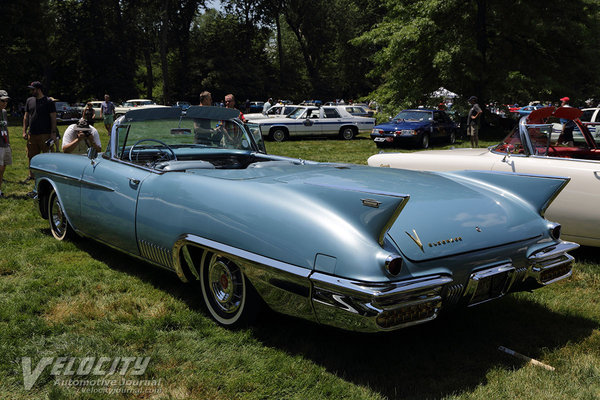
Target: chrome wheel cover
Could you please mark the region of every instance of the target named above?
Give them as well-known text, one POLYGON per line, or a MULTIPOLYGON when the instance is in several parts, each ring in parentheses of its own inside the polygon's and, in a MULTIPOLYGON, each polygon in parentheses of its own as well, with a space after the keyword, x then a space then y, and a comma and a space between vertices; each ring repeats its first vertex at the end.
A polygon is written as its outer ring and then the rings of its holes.
POLYGON ((281 142, 285 140, 285 132, 281 129, 278 129, 274 130, 272 136, 274 141, 281 142))
POLYGON ((56 194, 54 194, 50 206, 50 213, 49 217, 52 230, 58 237, 62 237, 65 235, 67 227, 67 221, 61 205, 56 194))
POLYGON ((211 304, 215 307, 215 311, 220 314, 233 315, 240 309, 244 293, 244 288, 243 277, 239 268, 230 261, 219 257, 213 257, 208 268, 207 275, 207 290, 211 300, 211 304))
POLYGON ((354 134, 353 130, 350 128, 346 128, 342 131, 342 135, 343 139, 347 140, 351 140, 353 138, 354 134))

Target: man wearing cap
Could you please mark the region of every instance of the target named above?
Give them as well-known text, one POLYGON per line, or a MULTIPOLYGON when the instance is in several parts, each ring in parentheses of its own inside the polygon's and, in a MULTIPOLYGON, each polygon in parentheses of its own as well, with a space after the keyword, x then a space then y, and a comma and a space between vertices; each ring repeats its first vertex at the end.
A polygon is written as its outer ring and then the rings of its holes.
POLYGON ((64 134, 62 148, 63 152, 74 154, 86 154, 89 147, 94 147, 99 153, 101 150, 101 143, 98 131, 83 118, 75 124, 70 125, 65 131, 64 134))
POLYGON ((478 147, 478 134, 480 123, 480 116, 483 112, 477 103, 477 96, 471 96, 468 100, 472 106, 469 112, 467 119, 467 134, 470 138, 472 148, 478 147))
MULTIPOLYGON (((23 138, 27 140, 27 156, 30 162, 33 157, 42 152, 51 151, 51 146, 45 143, 51 138, 55 143, 57 139, 56 132, 56 110, 55 103, 50 99, 44 95, 42 82, 34 81, 28 87, 31 91, 32 97, 27 99, 25 107, 25 112, 23 120, 23 138)), ((26 181, 34 178, 30 170, 29 175, 26 181)))
POLYGON ((6 166, 12 164, 12 156, 8 134, 7 119, 7 113, 6 109, 9 99, 8 93, 4 90, 0 90, 0 108, 1 112, 0 117, 0 197, 4 197, 1 190, 1 186, 3 181, 3 176, 6 166))
MULTIPOLYGON (((557 141, 556 145, 563 145, 569 147, 573 147, 574 143, 573 132, 575 127, 575 123, 571 120, 562 118, 561 117, 560 122, 562 125, 562 130, 557 141)), ((560 99, 561 103, 561 107, 572 107, 569 105, 570 97, 564 97, 560 99)))

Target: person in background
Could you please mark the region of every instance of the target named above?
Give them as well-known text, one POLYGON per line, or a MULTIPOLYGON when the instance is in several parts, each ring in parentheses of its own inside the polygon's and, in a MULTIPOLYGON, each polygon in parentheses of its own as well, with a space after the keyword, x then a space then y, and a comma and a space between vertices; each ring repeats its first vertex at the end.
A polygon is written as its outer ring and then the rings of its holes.
POLYGON ((82 114, 82 118, 86 120, 90 126, 93 126, 94 122, 95 114, 92 103, 88 102, 84 108, 82 114))
MULTIPOLYGON (((562 129, 558 139, 556 145, 563 145, 569 147, 574 147, 574 141, 573 132, 576 125, 572 120, 568 119, 561 118, 560 122, 562 125, 562 129)), ((569 104, 570 98, 568 97, 564 97, 560 99, 561 107, 571 107, 569 104)))
POLYGON ((212 106, 212 98, 211 93, 207 91, 204 91, 200 93, 199 98, 199 105, 202 106, 212 106))
POLYGON ((12 155, 8 133, 7 111, 6 110, 8 102, 10 99, 7 92, 4 90, 0 90, 0 112, 1 110, 0 119, 0 198, 3 197, 1 187, 3 180, 3 176, 6 166, 12 164, 12 155))
POLYGON ((65 130, 63 140, 62 149, 64 153, 79 154, 86 154, 89 147, 94 147, 99 153, 101 150, 101 141, 97 130, 89 125, 86 119, 82 118, 76 124, 72 124, 65 130))
POLYGON ((105 93, 104 100, 101 104, 100 111, 100 118, 102 118, 106 129, 109 135, 111 131, 114 120, 115 106, 110 100, 110 96, 105 93))
MULTIPOLYGON (((236 109, 235 104, 235 98, 233 94, 227 94, 224 99, 226 109, 227 108, 236 109)), ((240 110, 239 116, 238 118, 243 122, 245 123, 246 121, 244 116, 242 112, 240 110)))
MULTIPOLYGON (((32 158, 39 153, 53 150, 48 142, 51 138, 51 143, 57 143, 57 137, 56 108, 54 102, 44 95, 42 82, 34 81, 28 87, 31 91, 32 96, 27 99, 23 121, 23 137, 27 142, 27 156, 30 164, 32 158)), ((29 176, 25 179, 24 183, 34 178, 30 169, 29 176)))
POLYGON ((272 106, 273 100, 274 99, 270 98, 264 103, 262 113, 266 115, 267 112, 270 108, 272 106))
POLYGON ((477 96, 471 96, 468 100, 472 107, 469 112, 467 119, 467 135, 470 137, 471 145, 474 148, 479 146, 478 141, 478 134, 479 130, 482 111, 480 107, 477 103, 477 96))

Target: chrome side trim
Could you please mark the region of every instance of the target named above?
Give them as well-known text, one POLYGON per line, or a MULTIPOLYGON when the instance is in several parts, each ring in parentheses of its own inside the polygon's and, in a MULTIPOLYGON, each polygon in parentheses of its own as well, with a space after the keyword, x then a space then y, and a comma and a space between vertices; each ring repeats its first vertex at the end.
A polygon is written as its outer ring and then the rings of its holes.
POLYGON ((138 241, 140 252, 142 257, 147 259, 153 262, 169 269, 173 269, 173 259, 172 254, 170 249, 167 249, 142 239, 138 241))
POLYGON ((211 254, 215 253, 227 258, 236 263, 268 306, 275 311, 309 320, 316 321, 311 300, 312 287, 309 277, 313 271, 266 257, 221 243, 190 234, 186 234, 179 237, 173 246, 172 255, 174 269, 181 280, 185 282, 198 280, 211 254), (197 252, 191 252, 192 248, 196 248, 197 252), (195 254, 196 259, 192 259, 195 254))
POLYGON ((48 170, 34 167, 29 168, 39 172, 47 173, 46 174, 55 176, 71 181, 78 182, 81 184, 107 191, 114 191, 114 189, 108 186, 98 184, 84 180, 80 177, 75 177, 67 175, 53 171, 48 170))

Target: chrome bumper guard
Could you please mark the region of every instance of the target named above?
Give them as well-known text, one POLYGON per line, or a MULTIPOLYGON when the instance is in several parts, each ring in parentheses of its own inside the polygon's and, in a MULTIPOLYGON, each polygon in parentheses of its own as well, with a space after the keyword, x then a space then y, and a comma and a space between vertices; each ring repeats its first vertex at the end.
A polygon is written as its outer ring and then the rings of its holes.
POLYGON ((321 323, 358 331, 371 332, 397 329, 429 321, 436 318, 442 305, 441 291, 444 286, 453 281, 450 277, 438 275, 397 282, 375 283, 361 282, 339 278, 319 273, 314 273, 309 277, 313 285, 312 294, 312 302, 317 320, 321 323))
POLYGON ((527 275, 541 285, 547 285, 571 276, 572 272, 571 264, 575 259, 566 252, 580 248, 577 243, 563 241, 556 245, 546 248, 535 253, 528 257, 531 263, 531 267, 527 275))
POLYGON ((509 291, 516 277, 516 270, 512 263, 508 263, 501 265, 471 273, 464 296, 468 299, 468 306, 472 306, 502 297, 509 291))

